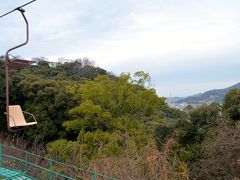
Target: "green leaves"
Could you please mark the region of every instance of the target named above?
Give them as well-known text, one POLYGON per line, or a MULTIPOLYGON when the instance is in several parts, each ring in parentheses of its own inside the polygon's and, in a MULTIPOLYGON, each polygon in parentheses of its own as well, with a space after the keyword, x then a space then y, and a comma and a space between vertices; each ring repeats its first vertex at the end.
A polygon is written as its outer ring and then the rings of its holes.
POLYGON ((143 71, 138 71, 135 73, 134 74, 131 82, 134 83, 135 83, 146 88, 149 88, 151 84, 151 78, 149 74, 150 73, 146 73, 143 71))
MULTIPOLYGON (((147 135, 141 124, 141 119, 154 115, 158 111, 165 106, 164 99, 157 96, 155 90, 150 88, 144 88, 145 81, 151 80, 148 74, 142 72, 137 73, 135 78, 141 78, 136 81, 131 81, 131 74, 123 74, 119 77, 112 79, 110 77, 105 75, 96 77, 93 81, 89 80, 84 82, 81 86, 67 87, 68 91, 72 94, 75 101, 79 103, 69 110, 68 114, 71 120, 63 122, 63 126, 67 131, 78 135, 74 142, 78 142, 82 149, 84 158, 91 159, 105 157, 115 155, 119 155, 123 153, 125 148, 130 148, 129 150, 132 154, 140 148, 146 146, 151 137, 147 135)), ((54 146, 54 141, 50 146, 54 146)))
POLYGON ((122 75, 115 80, 111 79, 107 76, 100 76, 94 79, 94 81, 88 81, 81 85, 78 91, 79 95, 80 93, 79 99, 83 100, 91 100, 95 104, 101 106, 101 108, 111 113, 112 117, 119 117, 123 115, 135 116, 138 115, 150 115, 158 108, 160 104, 163 100, 157 96, 155 90, 151 89, 146 89, 141 86, 137 86, 129 82, 131 76, 122 75))
MULTIPOLYGON (((17 71, 11 71, 10 85, 11 103, 21 105, 23 109, 34 114, 38 122, 37 126, 25 128, 24 133, 29 140, 41 140, 47 143, 47 150, 49 155, 59 160, 64 161, 78 160, 80 165, 81 160, 86 161, 97 158, 122 155, 126 151, 132 156, 137 153, 140 149, 145 149, 148 143, 153 141, 152 135, 147 134, 147 129, 143 125, 150 121, 154 121, 159 118, 168 107, 165 103, 165 98, 159 98, 154 89, 150 88, 150 78, 149 74, 142 71, 137 72, 133 76, 129 73, 123 74, 118 77, 111 75, 104 70, 93 66, 92 62, 86 59, 79 59, 73 62, 63 63, 48 63, 45 58, 37 58, 37 65, 28 67, 17 71)), ((4 106, 2 102, 0 108, 4 111, 4 106)))
POLYGON ((111 114, 108 112, 104 112, 100 106, 98 105, 94 105, 92 101, 91 100, 87 100, 80 105, 70 110, 69 113, 72 117, 77 118, 71 121, 67 121, 63 123, 63 127, 65 127, 67 131, 72 130, 77 131, 81 129, 85 129, 94 130, 98 129, 105 130, 111 127, 111 114))
POLYGON ((240 89, 234 89, 230 91, 225 95, 223 102, 223 109, 224 111, 229 117, 231 119, 234 121, 236 121, 240 120, 240 89))
POLYGON ((92 101, 90 100, 86 100, 86 101, 79 106, 78 106, 74 108, 69 111, 69 114, 73 116, 74 115, 80 116, 88 118, 93 118, 99 115, 102 111, 101 107, 98 105, 94 105, 92 101))
POLYGON ((200 127, 205 126, 209 126, 216 125, 217 123, 218 117, 220 117, 220 113, 221 109, 219 105, 215 103, 213 103, 209 105, 203 105, 195 109, 190 112, 190 116, 192 123, 196 126, 200 127))

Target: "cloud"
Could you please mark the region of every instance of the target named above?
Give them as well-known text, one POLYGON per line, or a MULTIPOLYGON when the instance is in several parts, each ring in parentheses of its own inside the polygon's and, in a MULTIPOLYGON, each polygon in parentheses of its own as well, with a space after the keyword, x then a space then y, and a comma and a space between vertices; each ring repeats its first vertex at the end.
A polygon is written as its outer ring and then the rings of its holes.
MULTIPOLYGON (((162 0, 124 0, 120 1, 112 0, 104 0, 100 1, 88 0, 79 0, 71 1, 63 0, 59 1, 55 0, 39 0, 26 8, 26 13, 30 23, 31 40, 29 45, 14 52, 25 57, 45 56, 56 59, 60 56, 68 58, 88 57, 96 61, 98 65, 116 73, 125 72, 133 72, 137 70, 144 70, 153 75, 153 80, 158 87, 167 85, 167 80, 172 81, 172 76, 177 78, 175 80, 181 82, 186 80, 186 76, 182 75, 186 71, 192 78, 190 82, 193 82, 195 78, 208 83, 207 76, 214 76, 216 81, 220 82, 221 76, 217 75, 219 71, 213 68, 218 64, 223 64, 219 68, 226 77, 224 82, 230 81, 233 77, 229 72, 222 67, 234 68, 233 65, 239 65, 238 60, 239 55, 238 50, 240 42, 240 27, 239 22, 240 16, 239 12, 240 2, 236 0, 227 2, 223 0, 205 0, 201 1, 193 0, 185 0, 181 1, 175 0, 166 1, 162 0), (204 77, 198 78, 204 69, 211 69, 217 73, 206 72, 204 77)), ((1 25, 0 34, 5 34, 0 39, 0 53, 4 55, 4 50, 23 39, 24 31, 24 27, 18 13, 14 14, 1 21, 1 25)), ((4 2, 0 8, 0 12, 14 8, 15 4, 22 5, 22 0, 16 0, 15 3, 8 1, 4 2)), ((162 94, 167 95, 168 91, 162 94)), ((181 95, 181 89, 178 94, 181 95)))
POLYGON ((181 87, 177 82, 174 84, 166 84, 163 86, 156 85, 155 88, 159 90, 158 91, 159 96, 163 96, 163 93, 165 97, 179 97, 179 91, 181 91, 180 97, 186 97, 184 96, 194 95, 199 93, 203 93, 210 90, 215 89, 221 89, 232 86, 232 85, 236 84, 236 81, 216 81, 212 82, 206 82, 200 83, 202 82, 190 83, 181 83, 181 87), (190 94, 189 95, 189 91, 190 89, 192 93, 190 94))

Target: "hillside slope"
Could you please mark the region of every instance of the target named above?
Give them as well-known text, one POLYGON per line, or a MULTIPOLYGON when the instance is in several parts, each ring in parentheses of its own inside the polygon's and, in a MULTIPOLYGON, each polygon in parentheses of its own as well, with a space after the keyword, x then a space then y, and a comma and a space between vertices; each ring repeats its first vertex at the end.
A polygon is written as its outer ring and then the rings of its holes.
POLYGON ((191 96, 181 99, 178 101, 176 101, 176 103, 180 103, 195 104, 199 104, 213 102, 222 103, 223 98, 224 96, 229 90, 237 88, 240 88, 240 82, 232 86, 222 89, 216 89, 212 90, 202 93, 201 93, 191 96))

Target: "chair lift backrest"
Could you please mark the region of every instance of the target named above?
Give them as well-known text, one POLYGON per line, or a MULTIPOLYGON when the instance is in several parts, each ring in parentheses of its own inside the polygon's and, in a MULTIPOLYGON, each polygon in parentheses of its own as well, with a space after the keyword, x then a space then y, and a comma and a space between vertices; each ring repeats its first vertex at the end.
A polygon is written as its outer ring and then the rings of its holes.
POLYGON ((9 108, 9 127, 12 128, 12 127, 25 126, 37 124, 37 122, 33 122, 27 123, 24 116, 23 112, 20 105, 10 105, 9 108))

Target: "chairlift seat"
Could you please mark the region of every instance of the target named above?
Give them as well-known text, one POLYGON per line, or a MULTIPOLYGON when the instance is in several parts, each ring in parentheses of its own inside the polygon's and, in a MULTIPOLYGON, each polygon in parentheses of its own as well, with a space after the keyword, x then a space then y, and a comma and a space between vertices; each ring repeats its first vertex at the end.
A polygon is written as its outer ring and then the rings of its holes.
POLYGON ((22 110, 20 105, 10 105, 9 108, 9 126, 10 128, 17 127, 21 127, 33 125, 37 124, 37 122, 33 114, 23 111, 22 110), (34 121, 32 122, 26 122, 24 115, 24 113, 32 116, 34 121))

